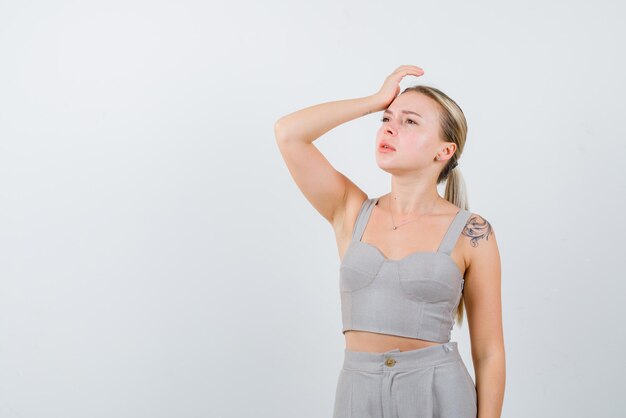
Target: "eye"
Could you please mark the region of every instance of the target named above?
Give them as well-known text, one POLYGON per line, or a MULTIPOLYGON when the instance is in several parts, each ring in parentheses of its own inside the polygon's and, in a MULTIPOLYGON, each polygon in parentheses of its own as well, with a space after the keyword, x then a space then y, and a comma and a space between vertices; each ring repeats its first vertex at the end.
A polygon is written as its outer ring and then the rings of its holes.
MULTIPOLYGON (((384 117, 379 120, 382 122, 386 122, 390 118, 384 117)), ((411 124, 416 124, 417 126, 417 124, 414 120, 410 119, 407 119, 408 122, 411 122, 411 124)))

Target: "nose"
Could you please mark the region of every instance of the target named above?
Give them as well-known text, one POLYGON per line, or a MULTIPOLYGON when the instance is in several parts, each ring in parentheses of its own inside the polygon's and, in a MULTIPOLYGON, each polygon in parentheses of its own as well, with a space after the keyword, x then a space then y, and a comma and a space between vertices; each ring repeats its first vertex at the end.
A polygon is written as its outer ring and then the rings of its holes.
POLYGON ((396 131, 394 127, 393 127, 389 124, 388 123, 385 127, 385 133, 392 135, 395 135, 396 131))
POLYGON ((395 135, 396 131, 396 129, 395 127, 391 125, 391 122, 387 122, 385 125, 385 133, 393 135, 395 135))

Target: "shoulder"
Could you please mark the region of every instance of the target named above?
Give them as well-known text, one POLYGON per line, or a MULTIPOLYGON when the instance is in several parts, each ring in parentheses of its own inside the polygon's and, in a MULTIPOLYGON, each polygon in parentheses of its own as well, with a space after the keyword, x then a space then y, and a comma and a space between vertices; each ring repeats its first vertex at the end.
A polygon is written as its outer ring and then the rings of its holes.
POLYGON ((364 192, 359 189, 346 194, 342 209, 338 212, 338 216, 335 218, 334 229, 337 236, 342 237, 351 235, 359 214, 364 208, 364 206, 371 202, 374 198, 371 198, 364 192))
POLYGON ((495 231, 491 222, 485 217, 480 214, 471 211, 461 233, 467 246, 467 259, 469 267, 474 266, 474 271, 477 268, 487 268, 499 262, 499 252, 496 240, 495 231))
POLYGON ((470 212, 461 234, 468 237, 471 247, 477 247, 484 242, 488 242, 490 239, 495 240, 495 232, 492 224, 483 216, 477 213, 470 212))

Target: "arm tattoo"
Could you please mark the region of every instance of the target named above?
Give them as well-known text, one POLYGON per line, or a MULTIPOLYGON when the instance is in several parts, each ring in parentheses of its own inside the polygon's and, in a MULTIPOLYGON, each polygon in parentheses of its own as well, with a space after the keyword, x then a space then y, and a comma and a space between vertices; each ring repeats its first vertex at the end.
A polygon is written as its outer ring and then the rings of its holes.
POLYGON ((475 215, 470 218, 466 224, 462 234, 471 238, 470 244, 475 248, 478 244, 478 240, 484 237, 486 241, 491 233, 492 228, 489 222, 485 219, 478 215, 475 215))

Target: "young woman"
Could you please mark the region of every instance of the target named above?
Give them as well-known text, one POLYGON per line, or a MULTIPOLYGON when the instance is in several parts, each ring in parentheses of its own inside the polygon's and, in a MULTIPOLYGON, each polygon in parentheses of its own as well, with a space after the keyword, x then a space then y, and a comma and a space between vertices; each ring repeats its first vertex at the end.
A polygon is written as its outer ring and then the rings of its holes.
POLYGON ((341 309, 346 347, 335 395, 334 418, 394 418, 429 417, 452 418, 500 418, 505 389, 505 357, 501 312, 501 265, 493 227, 480 215, 469 211, 463 182, 457 165, 465 145, 467 126, 463 112, 453 100, 436 88, 420 85, 400 91, 399 83, 405 75, 422 76, 423 69, 405 64, 388 76, 377 93, 361 98, 329 102, 306 108, 280 118, 275 125, 276 140, 291 175, 307 199, 334 228, 341 262, 340 273, 341 309), (391 176, 391 192, 373 199, 330 164, 313 144, 314 140, 338 125, 376 111, 384 111, 376 137, 375 152, 377 165, 391 176), (449 340, 455 319, 461 324, 465 305, 467 310, 475 384, 458 352, 457 342, 449 340), (438 194, 437 185, 446 180, 445 198, 438 194))

